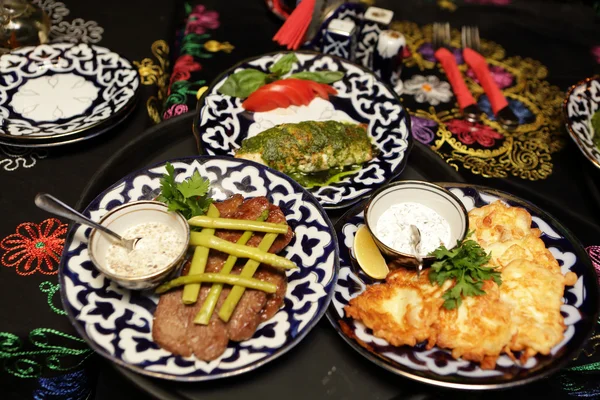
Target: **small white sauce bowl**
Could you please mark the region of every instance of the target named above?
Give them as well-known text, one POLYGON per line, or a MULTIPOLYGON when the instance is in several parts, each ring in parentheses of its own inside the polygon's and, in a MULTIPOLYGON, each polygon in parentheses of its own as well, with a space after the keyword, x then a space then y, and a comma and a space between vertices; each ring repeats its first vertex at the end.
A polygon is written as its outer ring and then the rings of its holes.
MULTIPOLYGON (((468 232, 468 213, 461 201, 451 192, 440 186, 429 182, 408 180, 395 182, 384 186, 373 193, 366 206, 364 212, 365 222, 376 244, 384 256, 390 261, 398 265, 416 267, 418 263, 417 259, 411 254, 403 253, 388 246, 378 239, 375 228, 381 215, 392 206, 399 203, 412 202, 421 204, 435 211, 448 222, 450 229, 450 243, 448 247, 450 249, 456 246, 457 241, 465 238, 468 232)), ((423 260, 423 266, 428 267, 435 261, 435 257, 425 256, 423 260)))
POLYGON ((153 222, 160 223, 170 227, 184 237, 184 245, 179 255, 169 264, 159 269, 145 275, 124 275, 116 274, 107 268, 106 254, 113 241, 112 237, 95 229, 91 233, 89 238, 88 253, 96 268, 106 276, 124 288, 135 290, 142 290, 151 289, 157 286, 169 276, 185 258, 189 243, 190 230, 188 222, 180 213, 168 211, 167 204, 155 201, 137 201, 122 205, 112 210, 102 217, 99 223, 121 235, 129 228, 143 223, 153 222))

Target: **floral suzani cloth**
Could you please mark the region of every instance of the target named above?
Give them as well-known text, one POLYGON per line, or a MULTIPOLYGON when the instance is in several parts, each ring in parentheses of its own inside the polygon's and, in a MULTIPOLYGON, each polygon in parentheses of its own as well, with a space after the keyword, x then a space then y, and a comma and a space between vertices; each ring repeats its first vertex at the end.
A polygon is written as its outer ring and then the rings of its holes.
MULTIPOLYGON (((0 385, 2 398, 16 398, 81 400, 89 398, 94 386, 96 378, 86 362, 93 354, 85 342, 75 334, 61 305, 57 275, 59 262, 68 225, 56 218, 48 219, 22 223, 16 226, 12 232, 0 238, 0 276, 3 285, 8 286, 27 281, 26 285, 37 287, 33 294, 29 291, 24 292, 21 298, 11 298, 15 303, 5 303, 0 312, 0 319, 8 326, 13 318, 11 314, 20 312, 19 303, 23 302, 36 309, 36 313, 30 316, 30 324, 26 330, 18 332, 0 328, 0 385)), ((51 42, 80 42, 93 44, 101 42, 104 30, 97 22, 72 16, 68 6, 63 2, 51 0, 32 0, 47 13, 52 24, 49 36, 51 42)), ((48 150, 24 148, 0 145, 0 173, 5 174, 23 173, 48 157, 48 150)))
POLYGON ((475 75, 464 62, 461 54, 460 31, 452 30, 451 48, 467 85, 484 115, 479 122, 473 123, 465 120, 457 106, 452 89, 434 55, 435 50, 431 44, 432 25, 422 27, 410 22, 398 22, 393 24, 393 28, 403 33, 411 56, 405 58, 402 72, 403 80, 395 88, 411 115, 413 137, 428 146, 456 169, 466 169, 477 175, 496 178, 516 177, 528 180, 546 179, 552 172, 553 166, 552 155, 564 146, 565 138, 561 131, 563 92, 546 81, 548 70, 538 61, 516 57, 507 57, 501 45, 483 40, 481 53, 486 57, 494 80, 505 95, 510 107, 519 120, 519 127, 514 131, 507 131, 495 120, 490 103, 475 75))
MULTIPOLYGON (((94 353, 82 339, 72 333, 45 326, 39 321, 50 321, 48 316, 57 315, 66 320, 66 313, 62 308, 59 296, 59 287, 56 277, 67 230, 67 224, 55 218, 49 218, 38 223, 25 222, 17 226, 14 232, 0 240, 0 265, 3 274, 10 274, 21 279, 40 280, 38 294, 26 301, 39 303, 38 312, 33 318, 35 326, 23 338, 22 333, 0 332, 0 360, 2 368, 0 372, 0 387, 3 379, 10 379, 11 390, 16 390, 15 383, 20 382, 28 387, 34 387, 31 399, 59 399, 78 400, 88 398, 92 390, 95 379, 86 362, 94 353)), ((4 276, 4 282, 8 282, 13 278, 4 276)))
POLYGON ((215 30, 220 27, 219 12, 209 9, 203 4, 192 5, 186 2, 185 7, 186 13, 185 26, 178 31, 175 45, 174 54, 178 55, 173 64, 168 86, 167 96, 163 109, 162 119, 166 120, 174 116, 183 114, 194 109, 197 99, 206 88, 207 81, 202 76, 203 63, 216 56, 221 52, 230 53, 235 47, 227 42, 220 42, 212 38, 215 30))

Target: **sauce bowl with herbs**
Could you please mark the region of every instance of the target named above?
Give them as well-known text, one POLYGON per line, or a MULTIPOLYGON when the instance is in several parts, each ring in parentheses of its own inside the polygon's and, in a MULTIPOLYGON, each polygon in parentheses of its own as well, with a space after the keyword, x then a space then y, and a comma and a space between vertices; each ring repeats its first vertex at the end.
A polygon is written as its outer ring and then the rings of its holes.
POLYGON ((172 274, 185 258, 189 244, 190 230, 188 222, 180 213, 168 211, 168 205, 155 201, 138 201, 125 204, 110 211, 100 220, 100 224, 109 228, 127 239, 140 238, 135 245, 134 249, 130 251, 97 230, 93 230, 89 239, 89 256, 99 271, 124 288, 136 290, 153 289, 172 274))
POLYGON ((420 244, 417 249, 424 266, 428 267, 435 261, 435 257, 428 255, 442 245, 449 249, 455 247, 457 243, 465 238, 468 232, 468 213, 461 201, 449 191, 432 183, 420 181, 400 181, 382 187, 372 195, 365 208, 365 222, 378 248, 387 259, 394 264, 401 266, 417 267, 419 263, 413 252, 410 226, 414 225, 419 229, 421 238, 420 244))

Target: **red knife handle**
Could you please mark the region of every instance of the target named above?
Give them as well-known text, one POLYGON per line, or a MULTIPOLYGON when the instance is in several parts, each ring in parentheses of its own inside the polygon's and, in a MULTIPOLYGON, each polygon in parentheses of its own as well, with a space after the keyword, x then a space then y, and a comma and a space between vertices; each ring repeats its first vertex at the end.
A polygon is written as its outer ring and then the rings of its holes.
POLYGON ((452 89, 456 97, 461 111, 467 107, 476 104, 475 100, 468 89, 459 69, 454 55, 447 48, 440 48, 435 52, 435 56, 442 66, 447 77, 452 87, 452 89))
POLYGON ((488 65, 484 57, 475 51, 469 48, 465 48, 463 51, 463 57, 465 61, 474 72, 476 76, 488 97, 494 114, 496 114, 502 109, 508 106, 508 102, 500 89, 497 85, 493 77, 490 72, 488 65))

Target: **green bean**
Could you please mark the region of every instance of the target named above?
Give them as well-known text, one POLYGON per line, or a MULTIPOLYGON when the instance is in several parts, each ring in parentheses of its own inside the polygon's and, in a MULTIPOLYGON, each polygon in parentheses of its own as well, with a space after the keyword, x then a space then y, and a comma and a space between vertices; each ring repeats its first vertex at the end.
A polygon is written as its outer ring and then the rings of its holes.
MULTIPOLYGON (((283 257, 273 254, 261 249, 244 245, 241 245, 224 240, 214 236, 207 235, 202 233, 192 232, 190 235, 190 244, 194 246, 204 246, 241 258, 247 258, 276 267, 284 269, 290 269, 297 268, 296 264, 292 261, 283 257)), ((271 235, 277 235, 275 234, 267 234, 264 236, 271 235)))
POLYGON ((203 274, 181 276, 161 285, 155 289, 155 293, 160 294, 172 289, 183 285, 205 283, 203 282, 218 283, 233 285, 239 285, 251 289, 259 290, 268 293, 275 293, 277 287, 274 283, 266 282, 252 278, 245 278, 238 275, 213 273, 201 273, 203 274))
MULTIPOLYGON (((197 314, 194 320, 195 324, 207 325, 213 313, 224 284, 213 284, 200 310, 197 314)), ((237 256, 229 255, 221 270, 218 272, 221 274, 229 274, 233 268, 238 258, 237 256)), ((250 231, 245 231, 241 236, 236 243, 244 246, 252 236, 254 232, 250 231)), ((267 219, 269 214, 267 209, 267 212, 260 215, 257 220, 259 221, 263 221, 267 219)))
MULTIPOLYGON (((235 285, 231 290, 225 301, 221 307, 218 314, 221 319, 225 322, 229 320, 234 310, 241 298, 245 290, 245 288, 239 285, 235 285)), ((254 260, 248 260, 239 276, 247 279, 252 278, 260 263, 254 260)), ((273 233, 266 233, 258 247, 259 250, 268 251, 277 237, 277 234, 273 233)))
POLYGON ((192 226, 196 226, 206 228, 237 230, 242 230, 258 232, 276 233, 285 234, 288 230, 288 224, 281 224, 258 221, 238 219, 220 218, 213 218, 209 216, 194 216, 187 221, 192 226))
MULTIPOLYGON (((204 246, 199 246, 195 248, 188 274, 189 275, 195 275, 204 273, 210 249, 204 246)), ((182 295, 182 302, 185 304, 194 304, 197 300, 201 284, 191 284, 184 287, 182 295)), ((217 217, 220 215, 219 211, 214 204, 210 204, 207 214, 212 217, 217 217)), ((202 234, 209 235, 214 235, 215 229, 206 228, 202 230, 202 234)))

